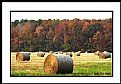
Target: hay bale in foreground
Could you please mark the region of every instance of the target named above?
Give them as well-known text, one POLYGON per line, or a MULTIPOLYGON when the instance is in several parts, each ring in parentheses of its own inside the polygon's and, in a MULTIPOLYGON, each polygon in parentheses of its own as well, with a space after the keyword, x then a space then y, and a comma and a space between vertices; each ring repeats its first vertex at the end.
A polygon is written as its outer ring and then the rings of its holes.
POLYGON ((16 55, 16 61, 26 61, 24 60, 29 61, 30 59, 30 53, 28 52, 18 52, 16 55))
POLYGON ((110 58, 111 58, 111 54, 108 52, 102 52, 101 54, 100 52, 99 58, 103 59, 110 58))
POLYGON ((66 55, 70 55, 68 56, 72 57, 72 52, 66 52, 66 55))
POLYGON ((55 74, 58 73, 56 74, 61 73, 72 73, 73 71, 73 61, 71 57, 70 56, 66 56, 62 54, 51 54, 47 56, 44 62, 44 72, 48 74, 55 74))
POLYGON ((37 55, 39 57, 44 57, 45 53, 46 52, 38 52, 37 55))

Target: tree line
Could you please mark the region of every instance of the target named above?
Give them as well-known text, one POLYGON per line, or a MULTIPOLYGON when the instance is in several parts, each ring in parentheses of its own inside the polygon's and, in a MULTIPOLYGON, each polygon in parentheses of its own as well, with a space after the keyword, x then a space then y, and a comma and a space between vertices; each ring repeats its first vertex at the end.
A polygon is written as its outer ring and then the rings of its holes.
POLYGON ((20 51, 20 52, 24 51, 22 52, 30 51, 28 52, 45 51, 66 51, 64 52, 71 51, 75 51, 73 52, 79 51, 86 52, 84 51, 90 52, 94 52, 98 50, 101 51, 107 51, 112 52, 112 20, 111 18, 105 19, 97 19, 99 20, 93 19, 78 19, 76 18, 72 20, 67 19, 59 20, 60 19, 56 19, 50 20, 52 19, 44 20, 41 19, 37 20, 31 20, 23 19, 19 21, 20 20, 16 20, 13 22, 11 22, 11 51, 14 52, 20 51))

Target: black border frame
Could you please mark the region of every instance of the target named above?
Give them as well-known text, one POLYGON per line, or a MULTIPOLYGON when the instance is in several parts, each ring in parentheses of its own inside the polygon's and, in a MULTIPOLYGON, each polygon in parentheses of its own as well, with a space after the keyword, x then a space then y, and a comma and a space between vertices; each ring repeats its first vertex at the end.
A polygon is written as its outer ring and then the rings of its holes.
MULTIPOLYGON (((112 12, 112 42, 113 40, 113 18, 114 14, 113 16, 113 10, 84 10, 86 11, 82 10, 84 11, 78 10, 34 10, 28 11, 30 10, 23 10, 25 11, 21 10, 11 10, 10 13, 10 31, 11 29, 11 12, 112 12)), ((113 60, 113 52, 112 53, 112 76, 11 76, 11 30, 10 33, 10 77, 113 77, 113 65, 114 67, 113 60)), ((112 52, 113 50, 114 52, 113 47, 113 41, 112 43, 112 52)))

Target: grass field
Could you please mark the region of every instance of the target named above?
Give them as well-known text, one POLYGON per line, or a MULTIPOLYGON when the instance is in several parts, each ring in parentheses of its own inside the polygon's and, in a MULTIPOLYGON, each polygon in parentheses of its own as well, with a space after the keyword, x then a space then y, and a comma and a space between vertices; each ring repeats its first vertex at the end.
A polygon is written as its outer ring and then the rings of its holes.
POLYGON ((35 51, 34 53, 32 52, 30 56, 30 61, 23 61, 17 62, 16 59, 16 52, 11 52, 11 76, 112 76, 112 55, 111 58, 103 59, 99 59, 99 57, 93 53, 81 53, 81 56, 74 56, 72 57, 74 65, 73 73, 71 74, 45 74, 44 71, 44 61, 47 55, 49 55, 49 53, 47 53, 46 52, 45 57, 37 57, 37 53, 35 51))

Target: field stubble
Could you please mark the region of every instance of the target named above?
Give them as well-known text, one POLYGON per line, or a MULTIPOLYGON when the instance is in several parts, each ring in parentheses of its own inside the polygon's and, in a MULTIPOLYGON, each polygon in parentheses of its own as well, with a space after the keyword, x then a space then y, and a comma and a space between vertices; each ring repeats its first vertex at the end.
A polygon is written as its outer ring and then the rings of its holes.
POLYGON ((111 53, 111 58, 103 59, 99 59, 99 56, 95 55, 93 54, 95 53, 81 53, 81 56, 74 56, 72 57, 74 65, 73 73, 71 74, 49 74, 49 75, 44 73, 44 62, 45 58, 50 54, 48 53, 46 53, 44 57, 39 57, 37 56, 37 52, 31 52, 30 59, 30 61, 23 61, 17 62, 16 59, 16 52, 11 52, 11 76, 112 76, 112 55, 111 53))

